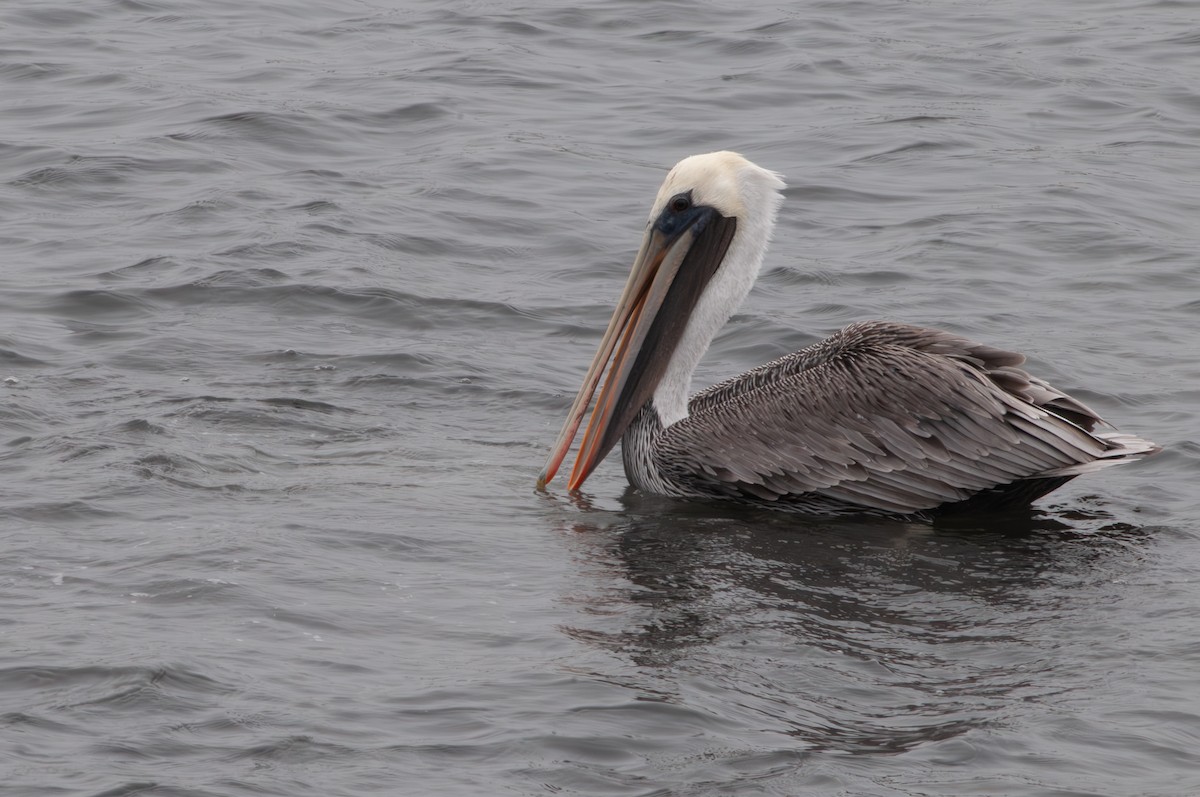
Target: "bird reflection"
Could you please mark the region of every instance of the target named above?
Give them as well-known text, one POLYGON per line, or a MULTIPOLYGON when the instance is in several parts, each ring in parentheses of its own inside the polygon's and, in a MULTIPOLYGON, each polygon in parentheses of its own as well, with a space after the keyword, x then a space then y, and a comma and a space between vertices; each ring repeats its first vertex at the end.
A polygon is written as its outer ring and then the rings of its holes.
POLYGON ((1072 687, 1052 671, 1061 654, 1054 629, 1077 620, 1111 584, 1112 572, 1136 561, 1136 549, 1152 538, 1148 530, 1112 523, 1102 508, 1072 516, 1039 511, 932 526, 874 519, 861 522, 814 519, 737 507, 644 497, 630 490, 615 513, 577 505, 566 540, 578 548, 582 579, 571 600, 581 607, 581 622, 564 630, 574 638, 617 654, 635 667, 628 685, 690 703, 698 698, 671 689, 681 676, 703 683, 703 708, 721 717, 730 711, 750 712, 761 725, 817 748, 847 752, 899 752, 926 742, 954 737, 993 722, 1012 700, 1036 700, 1072 687))

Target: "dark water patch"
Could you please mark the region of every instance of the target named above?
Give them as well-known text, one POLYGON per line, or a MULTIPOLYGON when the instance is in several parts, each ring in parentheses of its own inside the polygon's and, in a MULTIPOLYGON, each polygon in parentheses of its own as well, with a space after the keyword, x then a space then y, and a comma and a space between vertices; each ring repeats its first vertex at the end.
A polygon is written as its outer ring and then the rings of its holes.
POLYGON ((500 20, 495 29, 514 36, 525 37, 533 37, 540 38, 552 35, 550 30, 538 26, 524 21, 510 20, 500 20))
POLYGON ((72 68, 65 64, 59 63, 10 63, 0 63, 0 76, 13 80, 41 80, 57 78, 72 73, 72 68))
POLYGON ((298 71, 296 67, 290 66, 272 66, 250 69, 224 77, 223 82, 233 86, 242 86, 255 87, 267 84, 282 82, 298 71))
MULTIPOLYGON (((12 108, 6 109, 6 115, 13 119, 27 118, 31 119, 48 118, 59 118, 69 110, 67 106, 56 103, 38 102, 40 103, 28 103, 12 108)), ((30 172, 30 176, 38 176, 36 172, 30 172)), ((53 173, 45 175, 53 178, 53 173)))
POLYGON ((12 180, 9 184, 18 187, 37 188, 51 188, 64 191, 98 187, 111 188, 122 186, 144 175, 173 175, 221 172, 230 168, 217 161, 211 160, 163 158, 154 159, 125 156, 76 156, 69 156, 63 165, 42 167, 26 172, 12 180))
POLYGON ((349 175, 338 171, 326 169, 297 169, 283 173, 282 178, 304 188, 309 191, 318 188, 335 188, 352 194, 357 191, 374 190, 380 188, 379 184, 362 179, 364 175, 349 175))
POLYGON ((7 517, 13 520, 32 522, 45 522, 76 521, 93 522, 104 519, 115 519, 128 516, 124 511, 102 507, 93 501, 83 500, 72 500, 68 501, 50 501, 14 502, 0 508, 0 517, 7 517))
POLYGON ((412 125, 444 119, 452 115, 441 103, 431 102, 422 102, 398 107, 385 111, 349 113, 340 114, 337 118, 359 131, 370 130, 376 132, 393 133, 412 125))
POLYGON ((797 19, 783 19, 765 23, 749 29, 749 32, 760 34, 770 34, 774 35, 791 34, 801 32, 805 30, 805 26, 797 19))
POLYGON ((213 696, 228 693, 229 687, 210 677, 179 665, 147 666, 94 666, 22 665, 0 668, 0 691, 19 692, 41 703, 47 703, 61 709, 73 709, 143 700, 158 702, 173 709, 199 709, 208 704, 213 696))
POLYGON ((183 224, 194 224, 212 220, 220 220, 239 208, 239 203, 227 198, 208 198, 191 202, 182 207, 149 215, 144 219, 143 223, 151 221, 167 221, 183 224))
POLYGON ((146 14, 160 12, 170 9, 174 7, 171 3, 161 0, 110 0, 109 5, 113 8, 117 9, 121 11, 146 14))
MULTIPOLYGON (((132 301, 141 296, 155 301, 190 307, 208 305, 237 306, 287 306, 304 318, 304 310, 317 310, 331 313, 342 312, 349 318, 362 319, 377 316, 372 310, 390 299, 419 301, 411 296, 383 289, 348 290, 295 282, 293 277, 268 265, 254 268, 221 269, 183 283, 137 289, 127 289, 117 295, 132 301)), ((247 251, 256 251, 266 259, 273 260, 288 259, 279 253, 307 252, 306 247, 280 241, 280 244, 242 247, 235 257, 244 260, 247 251), (276 254, 265 254, 273 249, 276 254)), ((234 252, 222 252, 221 257, 234 257, 234 252)), ((85 296, 91 293, 113 293, 109 292, 82 292, 85 296)))
POLYGON ((302 629, 306 629, 305 634, 311 637, 315 631, 330 634, 336 634, 344 630, 344 620, 336 616, 336 613, 325 614, 317 610, 303 611, 286 607, 272 607, 270 618, 272 624, 282 626, 295 626, 302 629))
MULTIPOLYGON (((0 367, 23 367, 42 366, 46 365, 46 361, 28 356, 17 351, 7 348, 0 348, 0 367)), ((1 380, 0 384, 5 384, 1 380)))
POLYGON ((146 781, 137 780, 128 782, 91 793, 88 797, 205 797, 204 793, 189 789, 184 790, 162 785, 154 781, 146 781))
POLYGON ((131 574, 127 585, 131 590, 128 594, 136 596, 137 603, 157 607, 166 607, 176 605, 199 606, 206 604, 218 604, 237 605, 247 602, 244 587, 226 579, 213 577, 205 579, 189 578, 156 579, 146 580, 136 578, 135 574, 131 574))
POLYGON ((15 26, 30 25, 40 29, 49 29, 53 30, 77 28, 87 25, 92 25, 101 18, 96 12, 79 9, 59 8, 43 8, 33 8, 19 9, 11 12, 10 23, 15 26))
MULTIPOLYGON (((61 152, 41 144, 5 142, 0 142, 0 161, 4 162, 8 168, 14 171, 25 169, 44 163, 48 160, 61 158, 61 152)), ((6 225, 4 229, 11 230, 13 225, 6 225)), ((14 211, 19 206, 11 205, 14 211)))
POLYGON ((320 118, 308 114, 255 111, 250 110, 220 115, 201 120, 201 130, 182 134, 193 138, 199 137, 209 140, 233 139, 249 144, 291 154, 336 154, 341 150, 339 128, 320 118))
MULTIPOLYGON (((496 380, 485 375, 457 373, 434 373, 427 376, 370 375, 351 380, 356 387, 370 389, 371 393, 385 400, 391 413, 397 413, 402 410, 440 411, 450 405, 464 402, 476 405, 504 406, 513 399, 532 399, 540 405, 547 400, 546 392, 532 390, 506 390, 497 392, 493 386, 496 380)), ((397 420, 406 419, 411 423, 419 423, 416 417, 396 415, 397 420)), ((557 394, 552 394, 551 405, 557 407, 557 394)))
MULTIPOLYGON (((740 32, 735 35, 725 37, 723 41, 717 40, 715 49, 723 55, 730 56, 735 59, 747 59, 754 67, 756 72, 761 67, 763 60, 781 56, 789 53, 793 50, 790 43, 768 36, 750 35, 740 32)), ((759 31, 750 31, 749 34, 755 34, 759 31)))
POLYGON ((927 157, 930 153, 949 154, 956 152, 972 152, 971 146, 963 140, 953 141, 941 141, 919 140, 903 144, 896 145, 882 151, 858 157, 853 161, 868 163, 878 161, 886 161, 898 156, 917 158, 927 157))
POLYGON ((320 27, 298 29, 297 33, 303 36, 319 39, 339 40, 345 38, 360 38, 359 34, 368 33, 409 32, 415 27, 412 21, 405 19, 374 16, 350 16, 320 27))
POLYGON ((838 186, 811 184, 802 184, 785 189, 785 196, 802 206, 809 203, 842 203, 859 206, 910 201, 910 197, 903 195, 861 191, 838 186))
POLYGON ((279 262, 313 255, 323 252, 333 251, 331 247, 310 242, 294 241, 272 241, 238 245, 215 253, 216 257, 240 262, 253 261, 279 262))
POLYGON ((151 315, 155 310, 154 304, 144 299, 145 291, 91 290, 74 290, 58 294, 46 302, 46 308, 62 316, 68 316, 74 320, 99 320, 114 317, 131 319, 151 315))
POLYGON ((296 735, 280 738, 272 741, 254 745, 235 752, 233 757, 260 760, 285 762, 310 762, 332 757, 337 758, 356 753, 353 749, 337 744, 320 741, 306 735, 296 735))
POLYGON ((917 126, 932 124, 937 125, 948 122, 960 122, 962 118, 955 116, 943 116, 923 114, 916 114, 916 115, 888 118, 875 121, 871 124, 912 124, 917 126))
POLYGON ((359 528, 332 529, 328 527, 308 527, 297 524, 292 524, 287 527, 292 534, 311 538, 324 549, 335 550, 347 549, 367 551, 381 556, 418 557, 431 562, 442 561, 449 557, 465 552, 463 543, 444 540, 435 540, 410 534, 405 534, 399 531, 375 531, 359 528))
MULTIPOLYGON (((222 269, 190 282, 178 288, 227 288, 242 289, 278 285, 290 282, 289 275, 277 269, 269 267, 222 269)), ((157 294, 170 296, 172 288, 158 289, 157 294)), ((189 297, 190 301, 197 297, 189 297)))
MULTIPOLYGON (((160 750, 152 750, 155 746, 173 748, 177 746, 165 743, 161 739, 155 744, 133 744, 109 741, 101 742, 96 742, 91 745, 91 753, 105 757, 112 761, 138 761, 143 762, 156 760, 164 751, 160 750)), ((171 749, 167 752, 177 754, 181 751, 177 749, 171 749)))
MULTIPOLYGON (((1165 43, 1189 46, 1200 44, 1200 30, 1196 31, 1190 31, 1181 33, 1162 39, 1161 42, 1165 43)), ((1186 7, 1186 2, 1180 2, 1176 4, 1171 4, 1179 7, 1186 7)))
MULTIPOLYGON (((1191 440, 1173 440, 1160 454, 1156 455, 1155 467, 1163 469, 1177 469, 1184 472, 1200 472, 1200 442, 1191 440)), ((1161 491, 1158 497, 1163 497, 1161 491)))
POLYGON ((133 282, 143 285, 156 283, 189 267, 170 256, 155 256, 142 259, 135 263, 99 273, 97 277, 104 282, 133 282))
POLYGON ((382 233, 369 236, 369 240, 381 248, 406 254, 422 257, 430 257, 446 255, 451 251, 450 243, 440 238, 411 234, 382 233))
POLYGON ((304 318, 314 314, 337 315, 359 322, 372 321, 385 322, 398 328, 433 329, 444 323, 488 326, 496 330, 521 326, 528 314, 505 302, 485 301, 453 296, 422 296, 384 288, 346 289, 320 285, 294 283, 279 272, 269 268, 236 270, 222 270, 209 277, 174 286, 149 288, 142 291, 116 294, 109 292, 79 292, 82 299, 99 293, 101 304, 110 301, 118 305, 125 301, 137 303, 137 296, 144 296, 158 303, 165 300, 188 305, 208 304, 270 306, 281 312, 304 318))
POLYGON ((339 358, 345 368, 354 367, 364 370, 372 368, 386 368, 384 373, 362 373, 347 377, 344 384, 350 387, 371 385, 401 379, 414 375, 425 375, 443 372, 450 365, 445 358, 418 352, 406 351, 402 352, 382 352, 377 354, 352 356, 339 358))
POLYGON ((98 90, 115 88, 129 80, 125 75, 118 73, 91 73, 70 78, 70 82, 79 88, 89 90, 98 90))
POLYGON ((199 420, 217 426, 230 426, 246 431, 256 428, 291 428, 297 433, 337 428, 320 419, 331 418, 352 417, 357 414, 353 408, 297 397, 279 397, 261 398, 204 395, 199 396, 162 399, 161 403, 176 407, 167 413, 167 417, 199 420))
POLYGON ((555 89, 560 84, 561 78, 559 74, 539 79, 518 69, 513 68, 500 58, 474 55, 462 56, 454 55, 435 65, 424 66, 415 70, 415 74, 430 82, 492 90, 513 90, 531 93, 555 89))
POLYGON ((145 419, 133 419, 122 423, 116 428, 120 432, 125 432, 137 435, 162 435, 167 433, 166 429, 145 419))
POLYGON ((299 210, 314 215, 320 215, 333 212, 346 212, 336 202, 325 200, 312 200, 288 209, 299 210))
POLYGON ((843 273, 840 278, 840 282, 853 285, 861 285, 881 287, 898 285, 920 279, 917 275, 907 271, 868 269, 862 270, 855 270, 849 273, 843 273))
POLYGON ((131 468, 142 478, 184 489, 231 495, 248 494, 256 492, 253 486, 242 481, 227 481, 230 476, 252 478, 261 474, 261 470, 252 462, 245 462, 241 455, 235 459, 230 457, 187 458, 162 454, 153 454, 138 458, 131 463, 131 468))
POLYGON ((326 355, 298 351, 294 349, 286 349, 266 352, 252 353, 247 355, 246 359, 266 364, 272 364, 282 362, 300 361, 306 359, 321 361, 329 359, 326 355))
POLYGON ((349 409, 322 402, 296 398, 267 398, 258 400, 267 406, 279 407, 324 413, 345 412, 354 412, 349 409))

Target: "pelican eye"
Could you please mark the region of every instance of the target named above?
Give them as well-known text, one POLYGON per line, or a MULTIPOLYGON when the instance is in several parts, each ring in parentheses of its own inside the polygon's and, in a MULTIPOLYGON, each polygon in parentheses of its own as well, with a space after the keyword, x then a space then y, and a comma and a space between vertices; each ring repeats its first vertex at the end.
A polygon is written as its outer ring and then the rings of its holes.
POLYGON ((678 194, 671 199, 668 205, 671 210, 676 213, 681 213, 691 208, 692 204, 690 196, 686 194, 678 194))

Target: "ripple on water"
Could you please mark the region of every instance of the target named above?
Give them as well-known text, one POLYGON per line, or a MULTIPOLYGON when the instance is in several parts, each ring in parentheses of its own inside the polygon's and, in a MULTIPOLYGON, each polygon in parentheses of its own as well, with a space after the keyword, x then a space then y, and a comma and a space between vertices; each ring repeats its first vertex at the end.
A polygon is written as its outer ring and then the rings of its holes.
POLYGON ((411 2, 390 9, 331 0, 305 4, 121 0, 94 7, 49 0, 12 0, 0 103, 0 366, 0 472, 0 584, 8 609, 0 619, 0 734, 13 752, 5 786, 15 794, 306 795, 553 793, 644 795, 1190 794, 1197 792, 1194 605, 1198 482, 1195 221, 1197 215, 1195 49, 1186 3, 1049 3, 886 5, 858 2, 742 6, 631 2, 517 7, 411 2), (712 382, 812 342, 851 321, 882 317, 928 324, 1028 354, 1031 368, 1167 450, 1160 457, 1067 485, 1030 514, 923 526, 821 522, 627 494, 619 461, 604 462, 580 495, 531 484, 619 295, 661 175, 685 153, 738 148, 790 183, 766 269, 749 300, 715 342, 697 383, 712 382))

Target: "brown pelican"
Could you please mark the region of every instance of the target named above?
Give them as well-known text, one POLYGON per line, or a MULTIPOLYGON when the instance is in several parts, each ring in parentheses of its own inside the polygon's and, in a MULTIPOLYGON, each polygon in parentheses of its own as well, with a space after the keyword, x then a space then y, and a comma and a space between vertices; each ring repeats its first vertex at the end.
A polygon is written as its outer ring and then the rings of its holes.
POLYGON ((643 242, 608 328, 538 482, 539 489, 552 479, 571 445, 606 365, 613 360, 583 439, 568 487, 577 490, 620 438, 628 481, 643 491, 666 496, 724 498, 817 514, 864 513, 924 519, 950 507, 1002 509, 1024 506, 1076 476, 1153 454, 1159 446, 1112 429, 1089 407, 1020 369, 1025 357, 943 331, 889 322, 859 322, 812 346, 753 369, 687 398, 693 371, 715 335, 746 297, 759 271, 782 198, 782 178, 730 151, 688 157, 671 169, 653 204, 643 242))

